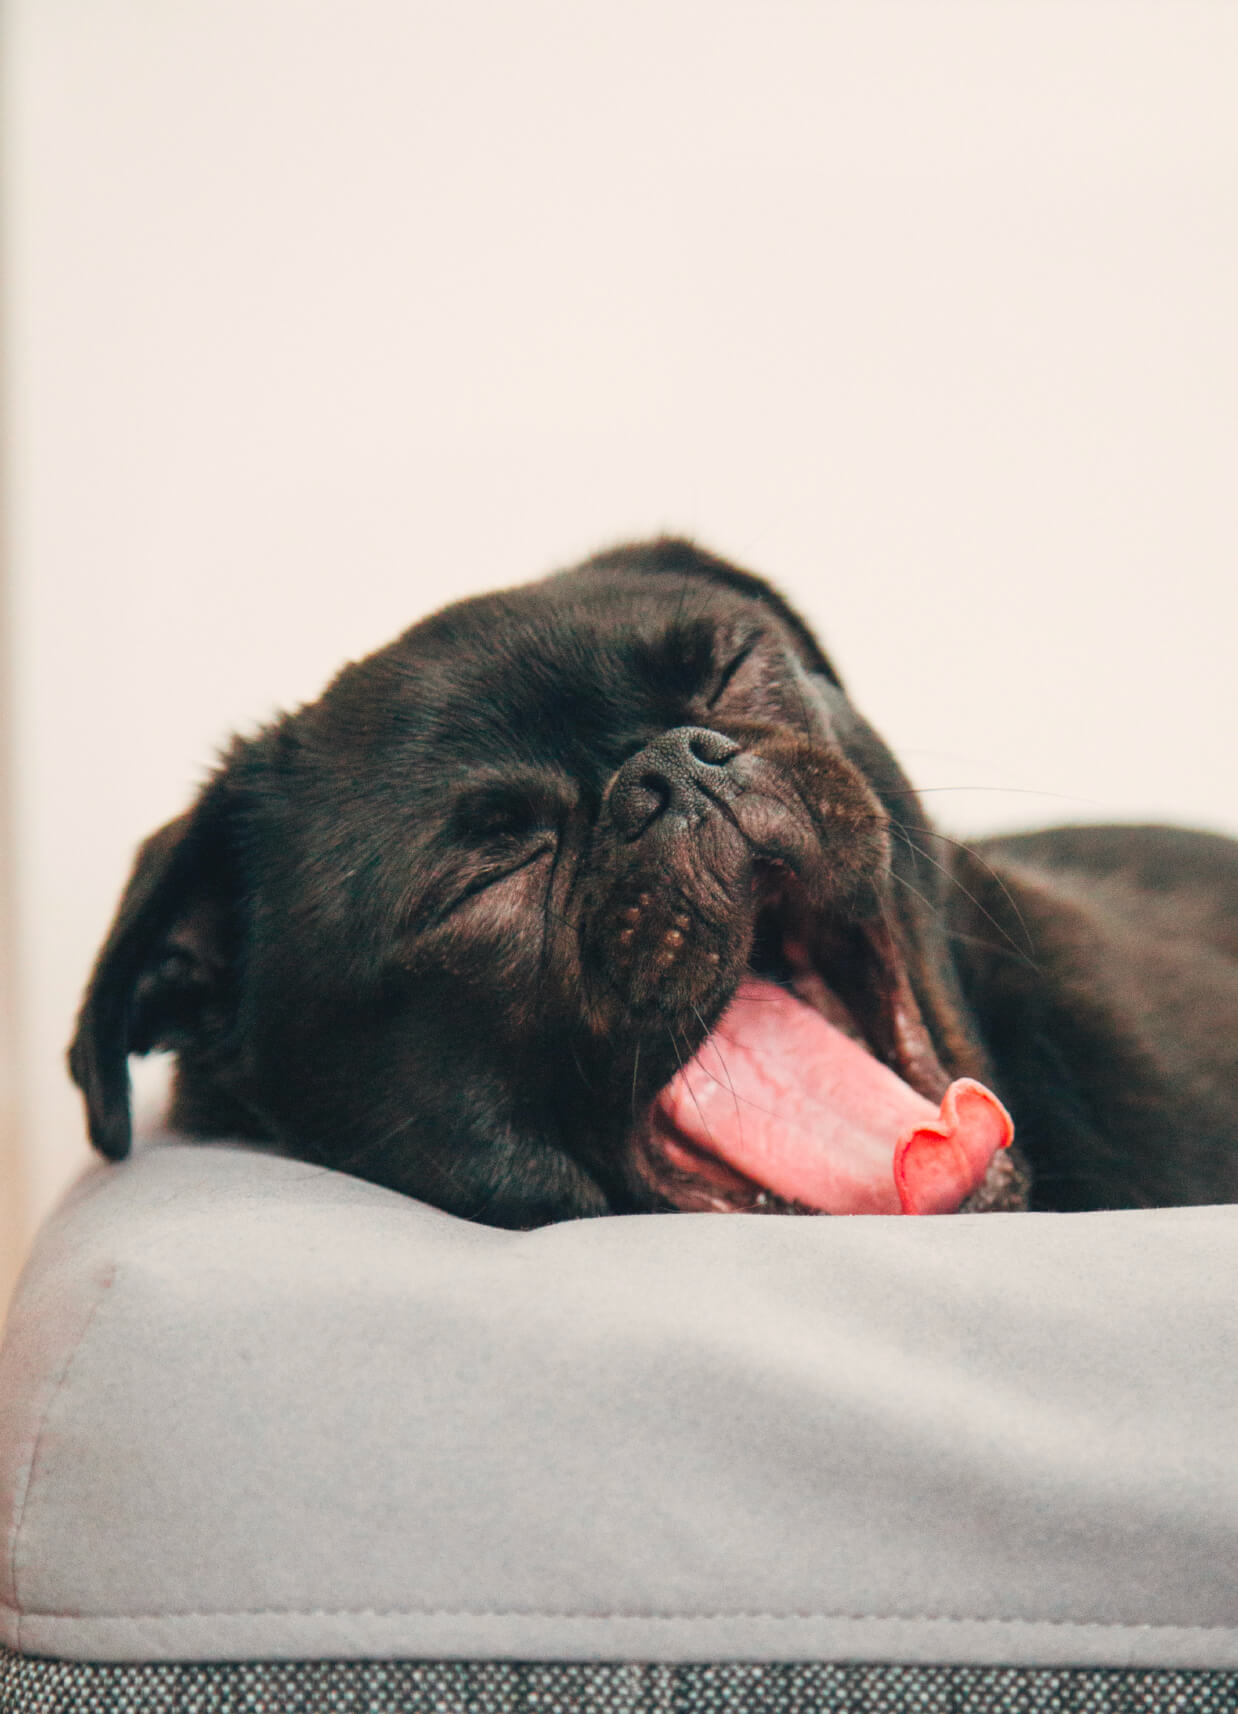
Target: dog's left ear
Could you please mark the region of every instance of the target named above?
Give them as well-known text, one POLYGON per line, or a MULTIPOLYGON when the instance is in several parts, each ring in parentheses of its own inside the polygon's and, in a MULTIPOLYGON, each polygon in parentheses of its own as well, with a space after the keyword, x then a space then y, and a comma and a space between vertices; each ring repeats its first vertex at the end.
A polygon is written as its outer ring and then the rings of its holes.
POLYGON ((106 1157, 123 1159, 131 1145, 129 1054, 183 1046, 195 1039, 209 1015, 216 1029, 228 1003, 235 968, 237 893, 224 782, 218 778, 206 787, 195 806, 151 835, 140 848, 114 922, 96 962, 83 1001, 69 1053, 69 1069, 85 1100, 91 1141, 106 1157))

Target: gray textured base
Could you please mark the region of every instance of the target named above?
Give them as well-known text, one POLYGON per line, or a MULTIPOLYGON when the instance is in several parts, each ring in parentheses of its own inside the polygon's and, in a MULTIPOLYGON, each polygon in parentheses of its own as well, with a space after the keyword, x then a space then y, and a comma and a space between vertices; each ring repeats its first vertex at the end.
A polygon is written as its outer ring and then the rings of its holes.
POLYGON ((818 1664, 750 1664, 684 1665, 457 1662, 152 1663, 108 1665, 29 1658, 0 1649, 0 1714, 1238 1714, 1238 1673, 1124 1669, 1074 1669, 818 1664))

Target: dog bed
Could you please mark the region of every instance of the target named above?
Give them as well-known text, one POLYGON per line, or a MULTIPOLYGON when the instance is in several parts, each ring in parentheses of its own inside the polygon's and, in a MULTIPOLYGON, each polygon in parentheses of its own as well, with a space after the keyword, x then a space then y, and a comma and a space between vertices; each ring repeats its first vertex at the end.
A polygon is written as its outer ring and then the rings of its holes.
POLYGON ((251 1147, 158 1140, 123 1165, 91 1168, 43 1232, 17 1292, 0 1361, 0 1709, 599 1709, 1081 1709, 1238 1707, 1238 1208, 932 1219, 671 1215, 583 1221, 517 1234, 466 1223, 375 1186, 251 1147))

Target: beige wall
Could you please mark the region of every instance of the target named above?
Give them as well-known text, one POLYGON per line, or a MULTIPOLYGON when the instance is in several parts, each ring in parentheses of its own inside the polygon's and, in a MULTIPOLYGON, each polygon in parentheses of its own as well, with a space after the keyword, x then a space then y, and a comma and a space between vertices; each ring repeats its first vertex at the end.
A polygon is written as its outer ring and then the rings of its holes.
POLYGON ((1238 8, 1209 0, 749 0, 636 0, 613 6, 497 0, 10 0, 7 51, 11 570, 15 644, 17 962, 28 1224, 82 1160, 80 1117, 60 1060, 78 990, 140 834, 183 804, 223 733, 315 691, 332 668, 450 595, 525 577, 618 536, 680 528, 778 578, 824 630, 861 701, 899 746, 948 827, 1153 815, 1238 829, 1233 743, 1238 375, 1238 8))

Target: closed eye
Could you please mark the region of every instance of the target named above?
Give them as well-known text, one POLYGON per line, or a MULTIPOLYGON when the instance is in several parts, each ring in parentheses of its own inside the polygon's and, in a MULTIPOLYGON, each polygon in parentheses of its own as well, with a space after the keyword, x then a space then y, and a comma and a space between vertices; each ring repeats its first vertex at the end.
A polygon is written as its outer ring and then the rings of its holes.
POLYGON ((763 639, 760 635, 748 639, 726 664, 715 684, 706 705, 711 711, 723 697, 743 667, 758 649, 763 639))
POLYGON ((529 781, 491 780, 478 782, 462 793, 453 806, 450 825, 455 845, 475 851, 496 850, 505 851, 541 840, 553 840, 557 834, 566 806, 560 794, 545 781, 534 779, 529 781))
POLYGON ((518 903, 521 880, 531 886, 555 855, 572 805, 563 784, 538 773, 519 777, 487 777, 480 770, 452 802, 446 816, 422 850, 422 861, 416 865, 416 878, 401 914, 401 934, 415 935, 432 929, 470 901, 512 883, 511 902, 518 903))
POLYGON ((431 930, 451 917, 457 910, 492 892, 498 897, 509 882, 514 885, 513 902, 519 901, 519 882, 533 883, 537 874, 554 856, 558 845, 554 834, 546 829, 533 839, 480 845, 470 849, 456 849, 432 878, 424 875, 401 913, 399 928, 401 935, 415 936, 431 930))
POLYGON ((464 882, 451 908, 479 892, 512 879, 554 854, 557 841, 548 830, 531 839, 496 841, 485 849, 474 853, 457 874, 457 882, 464 882))
POLYGON ((514 877, 555 852, 560 835, 559 819, 548 804, 521 797, 492 798, 484 804, 474 802, 457 821, 456 875, 463 885, 457 893, 457 902, 514 877))

